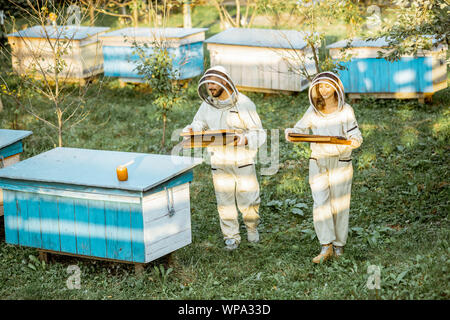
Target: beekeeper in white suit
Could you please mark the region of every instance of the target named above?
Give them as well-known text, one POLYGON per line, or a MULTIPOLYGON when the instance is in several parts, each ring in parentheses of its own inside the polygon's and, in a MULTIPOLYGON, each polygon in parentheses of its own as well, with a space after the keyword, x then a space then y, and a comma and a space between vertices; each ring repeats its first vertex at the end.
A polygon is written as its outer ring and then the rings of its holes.
POLYGON ((294 127, 285 130, 286 140, 289 133, 299 133, 308 134, 310 129, 314 135, 342 136, 351 141, 351 145, 339 145, 333 144, 311 143, 311 156, 309 162, 309 181, 314 202, 313 211, 314 228, 322 248, 320 253, 312 260, 315 264, 326 260, 333 256, 339 257, 342 253, 347 240, 351 189, 353 173, 351 150, 359 147, 363 140, 352 107, 344 101, 344 88, 338 76, 330 72, 324 72, 317 75, 313 80, 309 89, 310 106, 302 118, 294 127))
POLYGON ((259 186, 255 169, 255 159, 258 148, 266 141, 266 134, 263 128, 254 103, 246 96, 237 90, 225 68, 221 66, 216 66, 207 70, 198 85, 198 93, 203 101, 191 124, 185 127, 182 131, 187 132, 209 130, 243 130, 238 135, 237 146, 230 145, 226 146, 212 146, 207 148, 210 155, 212 173, 221 227, 227 249, 232 250, 237 248, 241 240, 239 229, 238 214, 236 204, 243 217, 247 232, 248 242, 259 242, 259 234, 257 228, 259 221, 259 207, 260 203, 259 186))

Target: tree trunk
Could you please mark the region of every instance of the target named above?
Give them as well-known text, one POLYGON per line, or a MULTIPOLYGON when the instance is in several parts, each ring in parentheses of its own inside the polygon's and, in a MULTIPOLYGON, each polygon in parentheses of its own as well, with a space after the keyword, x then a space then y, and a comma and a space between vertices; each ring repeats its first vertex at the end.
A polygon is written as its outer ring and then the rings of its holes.
POLYGON ((161 147, 164 148, 165 144, 165 137, 166 127, 167 117, 166 113, 163 113, 163 131, 162 142, 161 147))
POLYGON ((133 21, 133 26, 136 27, 138 26, 139 16, 138 5, 138 1, 136 0, 134 0, 132 5, 133 7, 132 11, 133 21))
POLYGON ((58 119, 58 146, 61 147, 63 146, 62 137, 63 125, 62 116, 61 110, 58 109, 57 111, 58 119))
POLYGON ((239 28, 241 23, 240 22, 240 2, 239 0, 235 0, 236 6, 236 27, 239 28))
POLYGON ((95 9, 92 1, 94 0, 90 0, 89 3, 89 12, 90 22, 90 26, 94 26, 95 22, 95 9))
POLYGON ((183 27, 186 28, 192 28, 191 10, 190 5, 190 0, 185 0, 183 4, 183 27))

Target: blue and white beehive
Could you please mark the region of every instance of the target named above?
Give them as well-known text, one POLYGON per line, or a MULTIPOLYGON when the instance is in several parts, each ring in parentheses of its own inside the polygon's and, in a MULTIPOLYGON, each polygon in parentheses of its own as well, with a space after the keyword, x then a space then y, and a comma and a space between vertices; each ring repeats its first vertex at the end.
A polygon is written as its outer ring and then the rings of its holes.
POLYGON ((15 72, 19 74, 31 74, 36 77, 43 78, 54 77, 53 71, 55 67, 55 53, 52 47, 57 47, 63 53, 62 58, 65 64, 59 72, 59 81, 78 81, 82 82, 87 79, 103 72, 103 57, 100 43, 98 37, 111 28, 107 27, 92 27, 73 25, 67 26, 36 26, 23 30, 8 34, 8 41, 12 49, 12 65, 15 72))
POLYGON ((211 66, 221 65, 226 68, 237 87, 242 90, 266 92, 293 91, 303 91, 310 82, 298 72, 303 62, 309 74, 315 74, 316 70, 311 49, 306 45, 305 34, 298 31, 292 30, 255 29, 247 28, 231 28, 209 38, 205 42, 210 53, 211 66))
POLYGON ((384 51, 388 45, 386 38, 381 38, 375 41, 366 41, 358 39, 342 40, 327 46, 332 58, 336 59, 342 57, 342 49, 346 48, 344 53, 352 55, 350 61, 342 63, 347 69, 339 71, 340 77, 350 98, 359 98, 363 95, 372 95, 379 98, 418 99, 422 102, 426 99, 430 99, 434 93, 447 87, 447 69, 446 62, 447 46, 442 44, 435 46, 432 50, 419 53, 418 57, 402 56, 398 61, 392 62, 378 57, 378 51, 384 51))
MULTIPOLYGON (((22 140, 32 134, 32 131, 16 130, 0 129, 0 168, 4 168, 20 161, 20 155, 23 151, 23 145, 22 140)), ((2 189, 0 189, 0 216, 4 215, 3 214, 3 196, 2 189)))
POLYGON ((138 55, 133 53, 133 41, 140 43, 146 43, 149 47, 147 52, 151 53, 155 42, 166 41, 165 45, 168 47, 168 52, 173 58, 173 66, 178 72, 178 80, 190 79, 203 73, 204 67, 203 40, 204 42, 206 28, 125 28, 107 33, 101 36, 104 60, 104 70, 105 76, 118 77, 125 82, 143 82, 143 76, 139 75, 136 69, 138 59, 138 55))
POLYGON ((56 148, 0 170, 0 185, 4 190, 5 222, 5 238, 7 243, 37 248, 45 252, 77 255, 138 264, 149 262, 191 243, 189 183, 193 178, 192 168, 201 163, 201 159, 171 156, 136 153, 67 148, 56 148), (128 171, 128 181, 118 181, 116 167, 127 163, 128 171))

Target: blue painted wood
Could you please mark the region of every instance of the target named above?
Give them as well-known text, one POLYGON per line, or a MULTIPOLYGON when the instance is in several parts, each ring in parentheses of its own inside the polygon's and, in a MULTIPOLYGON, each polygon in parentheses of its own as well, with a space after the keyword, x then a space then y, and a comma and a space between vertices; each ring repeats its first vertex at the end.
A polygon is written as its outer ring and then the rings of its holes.
POLYGON ((16 204, 16 197, 15 199, 16 192, 8 190, 3 190, 4 212, 5 237, 5 241, 10 244, 19 244, 18 227, 17 209, 16 204))
POLYGON ((25 246, 30 246, 31 242, 30 238, 30 234, 28 228, 28 207, 27 202, 28 198, 28 194, 20 192, 16 194, 17 213, 18 221, 19 244, 25 246))
POLYGON ((91 251, 91 255, 98 257, 107 258, 106 237, 106 226, 105 207, 104 201, 89 201, 89 234, 91 251))
POLYGON ((119 259, 120 255, 120 244, 118 243, 119 237, 119 231, 118 216, 118 212, 117 208, 114 203, 109 202, 105 202, 105 227, 107 250, 107 257, 111 259, 119 259))
POLYGON ((28 209, 28 223, 29 241, 29 246, 38 248, 42 248, 42 236, 41 229, 40 202, 38 197, 31 193, 27 193, 28 195, 28 203, 27 201, 28 209))
MULTIPOLYGON (((373 48, 377 48, 388 47, 389 45, 385 37, 381 37, 381 38, 374 40, 365 40, 358 38, 341 40, 329 45, 327 45, 327 49, 340 48, 344 48, 349 46, 353 48, 360 48, 364 47, 373 48)), ((428 35, 427 38, 431 39, 432 43, 432 44, 436 44, 437 40, 435 36, 432 36, 428 35)))
POLYGON ((130 191, 144 192, 170 180, 191 169, 202 162, 201 159, 163 155, 136 153, 70 148, 56 148, 0 170, 0 186, 3 186, 4 179, 62 184, 130 191), (118 181, 116 171, 117 166, 132 162, 128 166, 128 181, 118 181))
POLYGON ((205 40, 205 43, 209 43, 229 45, 248 46, 290 49, 303 50, 307 44, 304 38, 304 33, 294 30, 257 29, 247 28, 230 28, 215 35, 205 40))
POLYGON ((32 132, 30 131, 20 130, 0 129, 0 149, 2 149, 15 143, 22 140, 28 136, 32 134, 32 132))
POLYGON ((11 145, 7 146, 2 149, 0 149, 0 156, 3 156, 1 157, 6 158, 22 152, 23 152, 22 143, 23 142, 20 141, 16 142, 11 145))
POLYGON ((192 181, 193 179, 193 170, 191 170, 179 176, 175 179, 170 180, 170 181, 160 185, 148 191, 143 194, 144 197, 149 195, 153 193, 159 192, 167 188, 172 188, 192 181))
POLYGON ((42 248, 55 251, 60 251, 60 236, 58 212, 58 200, 56 196, 46 195, 39 195, 40 205, 41 224, 42 240, 42 248))
MULTIPOLYGON (((104 76, 128 78, 136 78, 141 79, 144 77, 138 74, 136 69, 139 59, 138 55, 133 53, 133 48, 126 46, 111 46, 105 45, 102 47, 104 62, 104 76)), ((177 80, 188 79, 194 77, 203 73, 204 69, 204 63, 203 42, 197 42, 195 43, 189 44, 174 48, 168 48, 169 55, 173 58, 173 67, 177 72, 178 76, 176 78, 177 80)), ((146 51, 148 55, 152 55, 153 49, 149 47, 146 51)))
POLYGON ((346 93, 385 93, 408 92, 432 92, 432 81, 429 75, 432 71, 431 61, 432 57, 419 57, 417 58, 402 58, 398 61, 392 62, 383 59, 371 58, 353 58, 351 61, 342 63, 347 69, 339 71, 346 93))
POLYGON ((144 234, 143 230, 144 230, 142 209, 142 205, 136 206, 138 205, 130 205, 131 223, 131 234, 132 256, 134 262, 138 262, 145 263, 145 253, 144 234))
POLYGON ((88 200, 84 199, 73 199, 75 208, 75 223, 74 225, 76 237, 76 244, 77 254, 90 256, 91 254, 90 246, 89 227, 89 219, 88 200))
POLYGON ((77 247, 75 229, 75 214, 74 199, 70 198, 59 197, 58 200, 59 231, 61 244, 61 251, 76 254, 77 252, 77 247))
POLYGON ((46 189, 53 190, 55 194, 62 194, 66 191, 84 193, 99 194, 104 195, 117 196, 140 197, 142 194, 142 192, 122 190, 101 188, 90 187, 79 185, 70 184, 54 183, 43 182, 35 181, 23 181, 5 178, 0 178, 0 187, 7 189, 19 191, 24 191, 29 192, 38 193, 46 189))
POLYGON ((117 245, 118 250, 116 259, 128 261, 132 261, 132 237, 131 226, 131 211, 132 209, 129 204, 125 203, 116 203, 115 205, 117 208, 117 225, 119 230, 118 234, 117 245))

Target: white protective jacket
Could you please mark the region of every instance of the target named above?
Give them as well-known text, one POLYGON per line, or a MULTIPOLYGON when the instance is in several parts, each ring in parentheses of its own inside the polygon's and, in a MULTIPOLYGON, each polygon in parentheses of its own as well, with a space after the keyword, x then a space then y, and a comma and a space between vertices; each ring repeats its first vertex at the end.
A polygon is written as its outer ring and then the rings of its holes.
POLYGON ((360 146, 363 141, 363 139, 356 120, 353 109, 349 104, 345 103, 341 109, 331 114, 324 114, 315 109, 313 105, 310 106, 304 115, 295 125, 291 132, 308 134, 310 129, 314 135, 341 136, 346 138, 346 139, 355 141, 356 145, 353 147, 346 145, 325 144, 317 143, 311 143, 311 157, 320 158, 330 156, 339 156, 346 159, 351 157, 352 149, 360 146))
POLYGON ((236 147, 232 146, 226 147, 216 146, 208 147, 208 151, 211 156, 211 164, 234 164, 239 166, 254 163, 258 148, 266 141, 266 134, 262 127, 261 121, 257 113, 255 104, 246 96, 239 92, 236 105, 226 109, 218 109, 205 102, 202 103, 193 120, 191 126, 194 131, 211 130, 236 130, 240 129, 244 131, 244 134, 248 141, 248 145, 236 147))
POLYGON ((308 134, 310 129, 314 135, 340 136, 353 141, 353 146, 344 145, 324 144, 311 143, 311 157, 317 158, 321 158, 329 156, 338 156, 343 159, 347 159, 351 157, 352 149, 357 148, 362 144, 363 139, 356 120, 353 109, 349 104, 345 103, 345 96, 344 87, 340 79, 334 73, 328 72, 323 72, 314 78, 308 92, 308 96, 310 101, 310 106, 304 115, 296 124, 293 129, 288 129, 289 132, 308 134), (338 107, 336 111, 330 114, 323 114, 320 110, 316 109, 314 101, 317 101, 317 86, 322 83, 331 84, 337 93, 338 103, 338 107))
MULTIPOLYGON (((227 102, 222 102, 210 97, 205 97, 207 90, 200 91, 206 87, 202 85, 209 80, 206 80, 199 85, 199 95, 204 100, 196 114, 191 125, 193 131, 212 130, 242 130, 249 143, 245 146, 212 146, 207 148, 211 156, 211 164, 224 165, 235 165, 240 166, 254 163, 258 148, 266 141, 266 134, 263 128, 254 103, 245 95, 237 91, 230 77, 223 67, 218 66, 208 69, 205 73, 205 75, 211 72, 219 72, 234 90, 227 102)), ((201 79, 207 78, 205 76, 201 79)))

